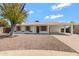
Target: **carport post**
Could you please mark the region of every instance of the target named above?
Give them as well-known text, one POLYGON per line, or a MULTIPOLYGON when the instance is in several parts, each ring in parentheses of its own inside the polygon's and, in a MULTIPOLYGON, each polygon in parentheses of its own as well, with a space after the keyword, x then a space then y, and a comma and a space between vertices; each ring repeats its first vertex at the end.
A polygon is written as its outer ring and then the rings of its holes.
POLYGON ((48 25, 48 33, 50 36, 50 25, 48 25))
POLYGON ((64 25, 64 35, 66 32, 66 27, 64 25))
POLYGON ((71 26, 71 36, 73 33, 73 23, 71 26))

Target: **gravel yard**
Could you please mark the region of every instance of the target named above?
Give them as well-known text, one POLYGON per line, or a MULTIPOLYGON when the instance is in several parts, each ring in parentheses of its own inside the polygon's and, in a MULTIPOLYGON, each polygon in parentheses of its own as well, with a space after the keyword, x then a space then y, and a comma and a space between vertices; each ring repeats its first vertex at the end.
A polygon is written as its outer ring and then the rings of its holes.
MULTIPOLYGON (((45 50, 50 51, 48 50, 53 51, 58 51, 70 53, 76 53, 77 52, 65 44, 54 37, 49 35, 44 35, 40 34, 42 35, 32 34, 20 34, 16 35, 16 36, 12 38, 2 36, 4 37, 1 37, 0 35, 0 51, 4 51, 15 50, 38 50, 38 53, 40 50, 44 50, 47 51, 45 50)), ((1 55, 1 54, 0 53, 0 55, 1 55)), ((71 54, 71 55, 72 55, 73 54, 71 54)))

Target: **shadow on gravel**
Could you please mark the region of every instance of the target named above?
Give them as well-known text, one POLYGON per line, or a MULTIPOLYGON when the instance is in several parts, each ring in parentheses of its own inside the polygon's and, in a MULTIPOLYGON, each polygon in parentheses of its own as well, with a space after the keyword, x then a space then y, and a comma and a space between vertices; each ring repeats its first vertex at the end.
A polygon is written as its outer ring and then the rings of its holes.
POLYGON ((19 35, 13 35, 15 36, 11 37, 8 35, 0 35, 0 39, 11 38, 17 37, 19 35))

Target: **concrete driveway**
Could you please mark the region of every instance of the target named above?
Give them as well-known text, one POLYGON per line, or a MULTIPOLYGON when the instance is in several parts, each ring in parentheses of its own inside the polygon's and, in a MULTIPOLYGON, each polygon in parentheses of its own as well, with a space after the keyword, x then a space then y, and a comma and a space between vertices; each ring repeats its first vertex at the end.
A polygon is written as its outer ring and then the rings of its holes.
POLYGON ((71 35, 50 35, 53 36, 62 42, 70 47, 76 51, 77 51, 78 55, 79 53, 79 35, 78 34, 75 34, 71 35))

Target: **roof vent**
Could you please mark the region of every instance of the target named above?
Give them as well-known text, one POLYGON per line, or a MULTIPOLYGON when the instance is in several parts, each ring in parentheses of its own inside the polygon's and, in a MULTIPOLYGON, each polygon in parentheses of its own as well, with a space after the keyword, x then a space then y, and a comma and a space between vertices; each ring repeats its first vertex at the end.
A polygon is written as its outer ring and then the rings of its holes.
POLYGON ((37 19, 35 22, 39 22, 37 19))

